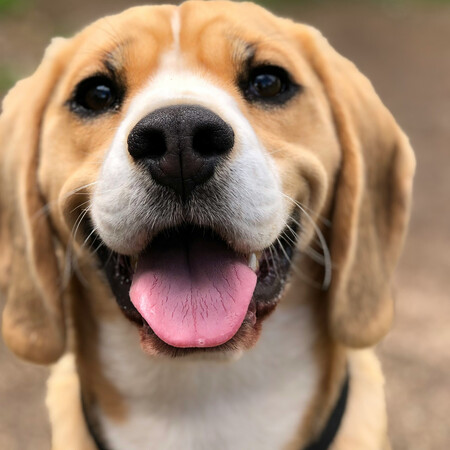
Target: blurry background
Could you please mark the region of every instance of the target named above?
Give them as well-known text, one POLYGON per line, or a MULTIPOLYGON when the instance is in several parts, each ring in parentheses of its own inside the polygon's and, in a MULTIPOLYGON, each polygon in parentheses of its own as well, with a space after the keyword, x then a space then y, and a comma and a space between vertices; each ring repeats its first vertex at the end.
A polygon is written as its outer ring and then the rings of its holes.
MULTIPOLYGON (((450 450, 450 210, 449 206, 450 188, 450 1, 374 1, 353 1, 325 0, 295 1, 267 0, 264 4, 277 13, 314 25, 324 33, 335 48, 354 62, 370 78, 381 97, 410 137, 418 159, 413 213, 409 236, 396 278, 397 312, 394 328, 378 348, 387 379, 386 390, 389 413, 391 439, 394 449, 450 450)), ((39 62, 51 37, 57 35, 69 36, 82 26, 103 15, 119 11, 137 3, 119 0, 0 0, 0 98, 16 79, 32 72, 39 62)), ((44 385, 48 370, 19 362, 0 344, 0 450, 49 449, 49 430, 44 403, 44 385)))

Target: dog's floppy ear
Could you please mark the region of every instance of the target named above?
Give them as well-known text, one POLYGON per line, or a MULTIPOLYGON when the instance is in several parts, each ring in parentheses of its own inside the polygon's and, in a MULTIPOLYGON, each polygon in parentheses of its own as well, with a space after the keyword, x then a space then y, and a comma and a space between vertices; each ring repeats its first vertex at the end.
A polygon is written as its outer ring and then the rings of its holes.
POLYGON ((58 359, 65 349, 65 329, 59 271, 53 243, 53 235, 37 180, 37 171, 39 160, 39 147, 41 123, 46 106, 66 62, 67 40, 55 38, 46 51, 43 61, 33 75, 17 83, 4 100, 2 113, 0 117, 0 287, 6 299, 2 323, 3 336, 7 344, 18 356, 37 363, 49 363, 58 359))
POLYGON ((329 292, 330 331, 337 340, 350 347, 360 347, 373 345, 389 330, 393 316, 393 302, 390 284, 393 272, 400 254, 409 218, 415 159, 408 140, 379 98, 367 78, 362 75, 352 63, 337 53, 317 30, 305 25, 300 33, 302 44, 317 75, 322 83, 329 101, 342 151, 342 161, 335 188, 330 243, 330 248, 333 267, 333 276, 329 292))

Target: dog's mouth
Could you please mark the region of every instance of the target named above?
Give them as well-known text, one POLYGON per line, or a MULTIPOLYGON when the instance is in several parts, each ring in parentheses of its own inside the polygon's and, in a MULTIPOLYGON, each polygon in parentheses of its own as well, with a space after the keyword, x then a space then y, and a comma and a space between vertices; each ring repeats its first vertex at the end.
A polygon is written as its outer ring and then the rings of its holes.
POLYGON ((259 335, 259 322, 275 308, 287 282, 296 244, 298 222, 292 219, 274 243, 263 251, 244 254, 236 252, 213 230, 190 225, 167 229, 156 236, 143 252, 135 256, 125 256, 112 251, 97 237, 100 260, 109 283, 119 305, 125 315, 140 326, 141 340, 148 349, 151 340, 152 346, 171 354, 179 354, 201 350, 221 350, 238 348, 240 340, 247 341, 244 347, 251 347, 259 335))

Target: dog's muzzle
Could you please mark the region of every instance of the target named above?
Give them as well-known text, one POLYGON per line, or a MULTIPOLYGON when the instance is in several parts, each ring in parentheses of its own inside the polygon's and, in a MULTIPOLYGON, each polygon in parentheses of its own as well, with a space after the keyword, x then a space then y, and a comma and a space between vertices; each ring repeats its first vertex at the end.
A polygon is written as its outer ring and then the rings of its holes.
POLYGON ((95 237, 101 242, 96 247, 115 297, 126 316, 139 325, 143 347, 173 353, 173 349, 224 349, 249 348, 258 339, 261 321, 275 308, 288 278, 297 238, 297 218, 289 216, 280 221, 280 198, 275 178, 256 137, 244 121, 233 122, 230 114, 221 117, 203 106, 182 104, 162 107, 135 121, 129 134, 118 133, 119 139, 113 144, 103 169, 102 187, 97 191, 94 212, 95 237), (120 194, 111 180, 112 174, 117 176, 120 194))

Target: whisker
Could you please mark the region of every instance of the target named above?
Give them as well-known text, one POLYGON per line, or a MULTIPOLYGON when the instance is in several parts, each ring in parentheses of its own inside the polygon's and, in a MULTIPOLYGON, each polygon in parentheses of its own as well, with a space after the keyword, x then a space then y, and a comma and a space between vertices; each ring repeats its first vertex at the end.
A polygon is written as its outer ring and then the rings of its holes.
POLYGON ((72 213, 78 209, 84 206, 85 205, 90 203, 90 199, 88 200, 87 200, 78 205, 69 212, 72 213))
MULTIPOLYGON (((282 192, 283 197, 284 196, 292 202, 301 210, 304 215, 310 222, 313 227, 316 234, 319 239, 321 247, 322 247, 324 263, 324 277, 322 285, 322 290, 327 290, 331 284, 332 270, 331 256, 329 250, 326 240, 322 232, 316 223, 309 214, 303 206, 298 202, 282 192)), ((300 224, 296 219, 292 218, 293 222, 300 226, 300 224)))
POLYGON ((277 237, 276 240, 279 245, 278 245, 281 249, 284 255, 289 262, 290 263, 292 262, 292 258, 288 256, 288 255, 279 237, 277 237))
MULTIPOLYGON (((91 253, 92 255, 96 255, 97 253, 103 245, 103 244, 101 241, 97 246, 91 253)), ((113 251, 109 249, 110 254, 107 261, 106 260, 105 266, 108 263, 113 255, 113 251)), ((89 249, 91 248, 90 246, 89 249)))
POLYGON ((277 278, 280 278, 280 276, 277 265, 277 258, 274 257, 274 248, 272 245, 268 247, 273 265, 277 278))
POLYGON ((90 207, 86 207, 78 217, 74 225, 74 230, 72 231, 73 243, 76 239, 76 236, 83 220, 89 211, 90 209, 90 207))
POLYGON ((297 244, 296 238, 297 240, 299 237, 299 233, 297 233, 287 222, 286 226, 293 235, 294 235, 294 239, 290 237, 287 233, 284 233, 284 238, 288 239, 290 243, 294 245, 295 247, 297 244))
POLYGON ((98 181, 94 181, 94 182, 86 184, 75 189, 65 194, 64 199, 66 199, 72 195, 73 195, 86 188, 94 185, 98 183, 98 181))
MULTIPOLYGON (((304 253, 316 262, 322 265, 324 265, 324 256, 309 246, 303 250, 303 254, 304 253)), ((297 241, 293 239, 286 233, 284 233, 284 238, 288 240, 289 240, 289 242, 295 246, 297 245, 297 241)), ((288 224, 286 224, 286 226, 295 237, 295 238, 299 238, 299 234, 288 224)))
MULTIPOLYGON (((41 216, 47 214, 54 208, 58 206, 60 200, 54 200, 56 201, 49 202, 47 203, 35 213, 32 219, 32 220, 36 220, 37 219, 41 216)), ((86 188, 87 187, 94 185, 98 182, 96 181, 79 187, 71 191, 70 191, 64 195, 63 200, 65 200, 71 196, 74 195, 85 195, 85 193, 80 193, 79 191, 86 188)))
POLYGON ((277 238, 278 243, 282 250, 284 255, 291 265, 291 269, 296 275, 300 277, 300 279, 306 283, 310 286, 316 289, 321 289, 321 285, 313 280, 304 275, 296 266, 292 265, 292 261, 293 257, 290 258, 287 254, 279 238, 277 238))
MULTIPOLYGON (((92 231, 89 234, 83 242, 81 246, 82 249, 87 243, 88 243, 91 236, 97 231, 97 227, 93 227, 92 231)), ((88 249, 89 250, 91 249, 92 243, 91 243, 88 249)))
POLYGON ((80 280, 83 284, 87 284, 87 282, 83 276, 79 268, 77 259, 74 255, 73 246, 76 241, 76 237, 80 226, 83 220, 89 212, 90 208, 91 207, 87 207, 80 213, 75 222, 72 228, 71 233, 66 249, 66 268, 64 272, 64 282, 66 287, 69 281, 72 270, 77 273, 80 280))
MULTIPOLYGON (((314 261, 319 263, 323 265, 324 263, 324 258, 323 254, 320 253, 310 246, 307 246, 302 252, 311 257, 314 261)), ((293 239, 286 233, 284 233, 284 238, 288 240, 292 244, 296 246, 297 245, 297 241, 293 239)), ((294 229, 288 224, 286 224, 287 227, 290 231, 295 237, 295 238, 299 238, 299 233, 296 233, 294 229)), ((314 241, 320 244, 320 240, 316 240, 314 241)))
MULTIPOLYGON (((281 193, 282 195, 290 201, 301 210, 306 210, 310 212, 311 214, 316 215, 316 212, 307 206, 300 203, 291 197, 286 194, 282 192, 281 193)), ((317 215, 317 219, 324 225, 327 227, 331 227, 332 223, 329 219, 321 215, 317 215)))

